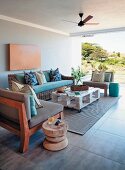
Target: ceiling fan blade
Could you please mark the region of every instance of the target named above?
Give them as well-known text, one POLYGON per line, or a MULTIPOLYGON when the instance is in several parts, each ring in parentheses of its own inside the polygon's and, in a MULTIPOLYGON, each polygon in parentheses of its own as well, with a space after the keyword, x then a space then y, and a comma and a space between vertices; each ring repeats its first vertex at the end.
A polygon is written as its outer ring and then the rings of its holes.
POLYGON ((94 17, 90 15, 84 19, 83 22, 85 23, 94 17))
POLYGON ((85 25, 98 25, 100 23, 85 23, 85 25))
POLYGON ((77 24, 79 23, 67 20, 63 20, 65 22, 67 22, 77 24))

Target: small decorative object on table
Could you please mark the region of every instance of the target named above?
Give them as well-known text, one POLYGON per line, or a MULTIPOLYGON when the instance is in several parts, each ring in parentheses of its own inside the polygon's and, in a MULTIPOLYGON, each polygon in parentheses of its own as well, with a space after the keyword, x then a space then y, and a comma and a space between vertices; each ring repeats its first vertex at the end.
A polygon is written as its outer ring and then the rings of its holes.
POLYGON ((57 92, 60 93, 64 93, 66 88, 66 86, 62 87, 61 87, 57 89, 57 92))
POLYGON ((79 91, 75 91, 75 95, 80 95, 80 92, 79 91))
POLYGON ((58 126, 61 122, 60 118, 59 120, 58 118, 55 123, 56 126, 58 126))
POLYGON ((55 118, 53 117, 49 117, 48 120, 48 124, 53 124, 55 122, 55 118))

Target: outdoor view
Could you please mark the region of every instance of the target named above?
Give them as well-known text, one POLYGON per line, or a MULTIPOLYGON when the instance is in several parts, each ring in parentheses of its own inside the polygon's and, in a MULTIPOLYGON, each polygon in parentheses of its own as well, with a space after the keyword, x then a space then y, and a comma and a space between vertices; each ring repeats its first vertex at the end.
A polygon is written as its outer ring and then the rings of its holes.
POLYGON ((82 44, 82 70, 87 74, 85 75, 90 75, 92 71, 93 70, 97 69, 100 70, 113 71, 115 74, 115 81, 119 82, 120 83, 125 83, 125 45, 124 47, 125 41, 125 34, 124 32, 120 32, 118 33, 111 33, 99 35, 97 35, 93 37, 84 38, 84 42, 82 44))

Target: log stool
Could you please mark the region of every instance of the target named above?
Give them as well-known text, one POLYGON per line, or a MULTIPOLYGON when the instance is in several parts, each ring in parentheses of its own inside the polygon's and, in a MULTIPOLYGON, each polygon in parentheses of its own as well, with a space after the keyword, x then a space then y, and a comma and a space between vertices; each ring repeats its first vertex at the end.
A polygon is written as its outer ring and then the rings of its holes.
POLYGON ((46 137, 43 143, 44 148, 48 150, 55 151, 61 150, 65 148, 68 144, 68 140, 66 136, 67 131, 67 127, 68 127, 66 122, 63 122, 62 126, 61 124, 57 126, 56 126, 53 124, 48 124, 48 121, 47 121, 45 122, 44 122, 42 126, 43 130, 44 134, 45 132, 46 137))

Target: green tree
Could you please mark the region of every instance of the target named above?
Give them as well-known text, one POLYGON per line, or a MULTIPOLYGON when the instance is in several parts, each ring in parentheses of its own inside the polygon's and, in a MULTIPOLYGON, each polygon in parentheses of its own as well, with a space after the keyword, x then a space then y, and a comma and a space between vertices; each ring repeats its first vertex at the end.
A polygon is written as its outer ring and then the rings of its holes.
POLYGON ((109 57, 113 58, 117 58, 118 56, 116 52, 115 54, 114 50, 112 54, 111 53, 109 57))
POLYGON ((101 46, 96 46, 96 48, 94 52, 93 54, 92 52, 92 59, 94 60, 101 61, 101 62, 106 60, 108 56, 108 55, 107 51, 100 47, 101 46))
POLYGON ((105 50, 101 47, 95 44, 89 43, 83 43, 82 46, 82 51, 83 59, 90 60, 105 61, 108 56, 108 54, 106 50, 105 50))
POLYGON ((117 56, 120 57, 121 56, 120 52, 117 52, 117 56))
POLYGON ((95 48, 94 44, 90 43, 85 42, 87 43, 82 43, 82 53, 83 59, 86 59, 90 57, 90 53, 91 54, 94 52, 95 48))

